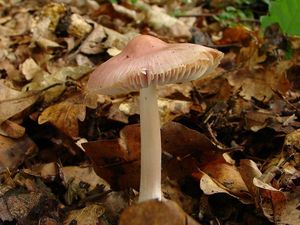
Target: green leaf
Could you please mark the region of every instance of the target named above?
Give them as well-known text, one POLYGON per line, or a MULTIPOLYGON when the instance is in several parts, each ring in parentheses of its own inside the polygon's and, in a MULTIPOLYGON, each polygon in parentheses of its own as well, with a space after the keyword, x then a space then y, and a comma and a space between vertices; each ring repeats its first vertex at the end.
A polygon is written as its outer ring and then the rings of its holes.
POLYGON ((284 33, 288 35, 295 35, 300 36, 300 1, 298 0, 276 0, 270 2, 269 10, 269 14, 270 15, 261 17, 261 22, 262 26, 264 29, 268 26, 275 23, 278 23, 284 33))

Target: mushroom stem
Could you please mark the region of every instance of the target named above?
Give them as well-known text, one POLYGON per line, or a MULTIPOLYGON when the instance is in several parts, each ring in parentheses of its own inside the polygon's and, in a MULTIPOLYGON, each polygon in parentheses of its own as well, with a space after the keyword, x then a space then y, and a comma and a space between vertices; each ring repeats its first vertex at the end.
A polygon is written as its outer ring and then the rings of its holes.
POLYGON ((141 135, 141 168, 140 187, 139 202, 152 199, 157 199, 161 200, 161 144, 160 125, 160 121, 158 109, 156 90, 156 86, 157 85, 153 84, 145 88, 142 88, 140 92, 140 113, 141 135))

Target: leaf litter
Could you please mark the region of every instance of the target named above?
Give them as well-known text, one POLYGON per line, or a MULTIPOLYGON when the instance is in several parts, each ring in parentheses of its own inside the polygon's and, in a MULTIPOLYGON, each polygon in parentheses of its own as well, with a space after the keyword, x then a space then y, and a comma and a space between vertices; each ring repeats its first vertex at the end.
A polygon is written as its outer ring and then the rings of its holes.
MULTIPOLYGON (((172 224, 299 224, 300 219, 299 202, 299 131, 300 127, 299 112, 299 36, 285 36, 276 24, 266 28, 263 35, 255 18, 267 14, 263 1, 254 4, 245 1, 243 7, 253 9, 252 15, 241 13, 239 4, 231 5, 233 1, 229 1, 220 6, 221 1, 199 4, 195 1, 115 1, 106 2, 90 0, 74 1, 25 1, 0 1, 0 197, 0 224, 69 224, 95 225, 100 224, 144 224, 156 220, 163 225, 173 220, 172 224), (192 42, 220 49, 226 54, 219 67, 209 76, 191 83, 170 85, 159 88, 159 106, 161 115, 163 160, 162 183, 164 197, 169 201, 161 202, 152 201, 137 205, 140 164, 139 102, 136 93, 114 98, 102 95, 92 96, 85 89, 88 74, 98 65, 120 52, 129 40, 140 33, 153 35, 169 42, 192 42), (263 10, 264 14, 258 14, 257 7, 263 10), (227 20, 220 21, 225 15, 227 20)), ((272 15, 264 19, 274 20, 272 15)))

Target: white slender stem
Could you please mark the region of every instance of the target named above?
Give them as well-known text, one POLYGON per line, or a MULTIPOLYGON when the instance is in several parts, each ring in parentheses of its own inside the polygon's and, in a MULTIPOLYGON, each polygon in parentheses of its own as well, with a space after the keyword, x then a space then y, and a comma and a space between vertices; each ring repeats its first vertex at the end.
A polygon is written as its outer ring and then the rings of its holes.
POLYGON ((140 90, 140 112, 141 134, 141 172, 140 187, 139 202, 140 202, 152 199, 157 199, 161 200, 161 144, 160 125, 160 121, 158 109, 156 90, 156 85, 151 85, 148 87, 140 90))

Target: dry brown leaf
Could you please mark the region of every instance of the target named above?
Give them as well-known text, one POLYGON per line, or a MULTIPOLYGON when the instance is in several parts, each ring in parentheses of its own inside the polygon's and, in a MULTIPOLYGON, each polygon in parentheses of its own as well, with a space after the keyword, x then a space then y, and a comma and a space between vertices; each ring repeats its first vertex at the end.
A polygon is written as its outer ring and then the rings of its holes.
POLYGON ((255 185, 253 183, 253 179, 255 178, 259 178, 262 174, 258 168, 258 167, 254 161, 247 159, 243 159, 239 161, 241 162, 240 163, 239 167, 237 167, 242 178, 247 186, 247 187, 253 198, 256 198, 257 196, 257 189, 255 185))
POLYGON ((99 218, 103 215, 105 210, 102 204, 91 204, 79 210, 73 210, 67 213, 67 216, 65 220, 64 221, 64 225, 69 225, 75 223, 77 224, 75 225, 99 225, 99 218))
POLYGON ((224 45, 238 43, 242 43, 250 40, 251 38, 251 30, 246 27, 241 25, 236 25, 238 26, 230 27, 226 28, 223 32, 223 36, 222 39, 217 41, 216 43, 220 45, 224 45))
POLYGON ((77 97, 72 97, 64 101, 46 108, 39 117, 38 119, 38 123, 41 124, 48 122, 49 122, 66 134, 73 138, 78 137, 78 120, 83 121, 84 121, 86 114, 86 108, 85 104, 81 103, 83 101, 80 101, 80 96, 75 96, 77 97))
POLYGON ((299 192, 283 192, 278 190, 274 188, 270 185, 264 182, 259 179, 254 178, 254 185, 259 188, 259 204, 265 216, 272 222, 279 224, 284 224, 297 225, 299 224, 300 212, 298 208, 300 203, 300 197, 299 192))
POLYGON ((181 188, 176 181, 168 179, 164 179, 162 185, 162 190, 163 194, 166 199, 169 199, 177 203, 187 214, 191 215, 193 214, 196 207, 197 207, 198 201, 190 196, 183 193, 181 189, 181 188))
POLYGON ((21 70, 23 75, 25 76, 26 80, 31 80, 36 76, 45 73, 47 74, 47 72, 42 69, 32 58, 28 58, 21 64, 20 65, 20 70, 21 70))
MULTIPOLYGON (((0 221, 15 220, 17 224, 24 225, 33 224, 37 224, 46 225, 57 225, 59 220, 57 208, 58 206, 57 202, 52 198, 52 194, 45 192, 44 189, 27 192, 23 189, 15 189, 0 197, 0 221), (46 221, 51 222, 47 224, 46 221)), ((6 224, 6 222, 3 223, 6 224)))
MULTIPOLYGON (((176 118, 185 114, 189 113, 193 104, 191 101, 181 100, 175 100, 171 99, 159 98, 158 103, 161 124, 164 124, 168 122, 172 121, 176 118)), ((128 123, 128 117, 134 115, 139 114, 139 96, 135 96, 131 98, 115 100, 109 111, 108 118, 117 121, 128 123)))
MULTIPOLYGON (((207 164, 200 167, 201 171, 208 175, 212 180, 208 183, 203 183, 202 184, 200 180, 201 188, 205 187, 206 193, 214 194, 218 189, 222 193, 228 192, 233 196, 237 198, 242 202, 246 204, 253 203, 253 199, 251 197, 248 189, 242 177, 237 168, 233 165, 227 162, 222 158, 220 158, 213 161, 208 162, 207 164), (212 189, 210 190, 209 184, 213 184, 214 183, 211 187, 212 189), (218 188, 215 188, 217 184, 218 188)), ((206 181, 210 181, 207 178, 206 181)), ((202 180, 201 174, 200 179, 202 180)), ((194 172, 194 177, 196 174, 194 172)))
POLYGON ((179 38, 187 38, 187 39, 191 38, 191 36, 190 27, 186 24, 180 20, 167 14, 164 8, 159 7, 156 5, 149 5, 141 1, 139 1, 133 5, 137 10, 141 10, 145 13, 145 17, 144 21, 151 27, 156 31, 162 35, 166 35, 166 34, 172 37, 179 38))
POLYGON ((135 124, 133 125, 129 125, 124 128, 120 131, 120 139, 94 141, 81 144, 85 149, 88 156, 91 160, 96 173, 103 178, 110 184, 113 189, 118 190, 130 187, 134 187, 137 191, 139 187, 140 163, 139 159, 140 153, 140 129, 139 125, 135 124))
POLYGON ((69 25, 67 30, 69 34, 78 38, 85 38, 85 36, 92 30, 92 26, 80 15, 75 13, 70 16, 70 18, 69 25))
POLYGON ((7 136, 13 138, 21 138, 25 133, 25 128, 22 126, 9 120, 7 120, 0 124, 0 135, 7 136))
POLYGON ((279 61, 281 62, 274 63, 262 69, 253 70, 253 68, 249 69, 244 68, 230 74, 228 77, 229 84, 234 87, 234 90, 239 92, 240 96, 247 100, 251 100, 253 98, 263 102, 267 102, 271 99, 274 94, 274 91, 278 91, 280 93, 284 93, 289 90, 290 86, 289 82, 286 77, 286 71, 292 64, 288 61, 279 61))
POLYGON ((87 66, 88 65, 84 65, 82 66, 77 66, 73 67, 69 66, 60 68, 58 70, 51 74, 45 73, 40 73, 35 76, 32 81, 23 87, 23 90, 37 91, 44 90, 46 90, 43 92, 44 102, 49 103, 51 103, 53 99, 54 99, 61 95, 64 90, 65 90, 66 86, 66 82, 71 81, 77 80, 91 71, 91 67, 87 66))
POLYGON ((57 163, 51 162, 50 163, 42 164, 36 164, 31 167, 32 168, 24 169, 23 172, 29 174, 33 176, 40 177, 45 180, 53 181, 58 175, 58 167, 57 163))
POLYGON ((93 168, 87 167, 83 168, 76 166, 70 166, 68 167, 63 167, 60 172, 61 177, 63 180, 63 182, 67 189, 67 191, 65 195, 65 199, 68 204, 72 203, 74 199, 78 199, 78 198, 82 199, 86 197, 86 196, 89 192, 94 190, 99 187, 99 191, 105 191, 109 190, 109 185, 100 177, 94 172, 93 168))
POLYGON ((11 221, 14 219, 20 220, 24 220, 28 215, 33 208, 38 204, 42 197, 41 193, 37 193, 31 192, 33 193, 16 193, 13 195, 0 197, 0 201, 1 205, 0 210, 1 208, 0 218, 1 220, 6 221, 6 220, 11 221))
POLYGON ((6 74, 7 74, 8 78, 14 81, 20 82, 21 81, 24 79, 19 70, 17 70, 13 64, 8 60, 6 59, 4 59, 0 61, 0 69, 5 70, 6 74))
POLYGON ((15 90, 5 85, 4 80, 0 80, 0 124, 4 122, 4 121, 21 112, 29 107, 35 103, 39 96, 39 94, 37 93, 28 93, 15 90))
POLYGON ((33 141, 28 137, 26 136, 22 138, 17 139, 13 139, 6 137, 4 137, 0 135, 0 147, 1 145, 0 152, 0 173, 5 171, 8 170, 13 170, 17 168, 24 160, 31 157, 36 153, 37 147, 33 141))
POLYGON ((191 100, 191 92, 193 89, 191 81, 186 83, 180 84, 168 84, 161 86, 158 87, 158 95, 160 98, 164 98, 180 100, 191 100))

